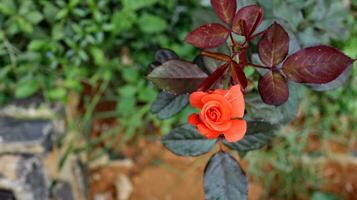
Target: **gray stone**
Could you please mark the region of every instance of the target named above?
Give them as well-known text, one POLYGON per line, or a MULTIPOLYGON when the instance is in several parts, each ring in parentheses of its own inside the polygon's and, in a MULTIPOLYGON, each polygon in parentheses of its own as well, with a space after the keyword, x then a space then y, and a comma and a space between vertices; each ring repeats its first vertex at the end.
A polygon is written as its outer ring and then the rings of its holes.
POLYGON ((6 190, 0 189, 0 200, 15 200, 15 197, 12 191, 8 190, 6 190))
POLYGON ((2 190, 2 196, 8 196, 11 200, 11 196, 18 200, 48 200, 48 186, 42 164, 39 158, 35 156, 25 155, 13 155, 9 154, 7 155, 0 155, 0 170, 1 174, 0 179, 0 190, 2 190))
POLYGON ((68 182, 62 181, 56 181, 55 185, 52 192, 52 200, 74 200, 73 191, 71 186, 68 182))
POLYGON ((88 199, 89 189, 88 168, 87 170, 86 166, 79 160, 81 159, 75 159, 73 163, 72 164, 72 172, 75 178, 74 181, 74 186, 75 186, 77 191, 78 197, 77 199, 88 199))
POLYGON ((53 137, 54 128, 53 124, 50 120, 28 119, 19 119, 8 117, 0 117, 0 153, 23 153, 30 154, 28 153, 37 154, 44 153, 51 149, 53 142, 52 135, 53 137))

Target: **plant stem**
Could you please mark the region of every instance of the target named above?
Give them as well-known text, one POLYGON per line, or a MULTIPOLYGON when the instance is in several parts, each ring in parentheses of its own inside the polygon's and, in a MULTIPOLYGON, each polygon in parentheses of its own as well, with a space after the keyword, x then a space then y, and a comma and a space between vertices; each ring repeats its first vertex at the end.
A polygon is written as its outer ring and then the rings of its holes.
POLYGON ((250 39, 250 40, 254 39, 254 38, 259 36, 265 33, 267 31, 265 30, 263 31, 262 31, 258 33, 256 33, 256 34, 251 36, 250 39))
POLYGON ((224 147, 223 140, 222 136, 219 136, 218 141, 217 141, 219 144, 220 151, 224 151, 224 147))
POLYGON ((248 63, 246 64, 257 68, 259 68, 271 70, 273 68, 270 67, 259 65, 251 63, 248 63))
POLYGON ((230 37, 232 44, 231 49, 232 47, 232 52, 233 54, 236 53, 237 46, 238 48, 239 46, 236 41, 235 41, 233 37, 232 32, 230 33, 230 37))
POLYGON ((231 57, 227 55, 221 53, 206 51, 202 51, 201 54, 203 56, 209 57, 214 59, 228 62, 231 60, 231 57))

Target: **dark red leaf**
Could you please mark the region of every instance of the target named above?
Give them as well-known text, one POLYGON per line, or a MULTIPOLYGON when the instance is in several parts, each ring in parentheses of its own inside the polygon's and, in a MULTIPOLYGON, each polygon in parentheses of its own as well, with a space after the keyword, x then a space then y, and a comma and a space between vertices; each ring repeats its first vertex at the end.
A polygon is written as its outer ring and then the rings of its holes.
POLYGON ((271 105, 279 106, 280 105, 287 101, 289 97, 289 91, 287 82, 283 76, 278 72, 272 71, 267 72, 263 77, 261 77, 258 83, 258 89, 264 103, 271 105))
POLYGON ((261 39, 258 44, 259 57, 262 62, 263 63, 268 66, 272 67, 280 63, 284 60, 288 53, 289 47, 289 38, 288 34, 280 24, 274 23, 266 31, 261 39))
POLYGON ((211 0, 211 4, 215 12, 220 19, 227 24, 231 24, 236 11, 237 6, 236 4, 236 0, 211 0))
POLYGON ((187 35, 185 41, 199 48, 213 48, 218 46, 224 43, 229 35, 230 31, 228 29, 221 25, 217 23, 213 23, 209 24, 206 24, 199 27, 187 35))
POLYGON ((247 79, 244 73, 243 69, 240 65, 235 62, 232 62, 232 75, 233 83, 236 84, 240 84, 243 89, 245 89, 247 87, 248 83, 247 79))
POLYGON ((339 87, 340 87, 346 83, 351 76, 351 75, 353 71, 353 64, 346 68, 346 69, 341 75, 334 80, 330 82, 323 84, 307 84, 309 87, 310 88, 316 91, 325 91, 337 89, 339 87))
POLYGON ((349 66, 355 61, 335 48, 323 45, 319 46, 305 48, 289 56, 286 60, 283 65, 283 70, 284 72, 290 80, 300 83, 308 83, 319 84, 331 82, 341 75, 345 70, 349 66))
POLYGON ((200 91, 205 91, 209 89, 219 78, 223 76, 223 75, 227 69, 229 65, 229 63, 225 63, 218 68, 207 78, 202 82, 198 89, 200 91))
POLYGON ((147 77, 150 80, 154 83, 160 88, 174 94, 179 94, 191 92, 195 91, 200 84, 207 78, 207 74, 202 71, 198 66, 192 63, 186 61, 174 59, 175 60, 170 60, 155 68, 147 77))
POLYGON ((245 36, 248 37, 252 35, 257 27, 262 21, 263 17, 263 9, 259 7, 256 5, 250 5, 242 8, 237 12, 233 20, 232 29, 233 31, 239 35, 245 36))

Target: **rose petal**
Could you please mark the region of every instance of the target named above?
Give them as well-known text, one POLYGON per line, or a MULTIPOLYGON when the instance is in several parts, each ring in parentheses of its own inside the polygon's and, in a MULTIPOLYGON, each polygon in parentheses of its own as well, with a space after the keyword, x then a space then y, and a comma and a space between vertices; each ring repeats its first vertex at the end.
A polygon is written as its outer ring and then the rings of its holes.
POLYGON ((209 139, 217 138, 220 134, 220 133, 209 129, 203 124, 198 124, 197 127, 198 131, 203 135, 209 139))
POLYGON ((200 124, 200 120, 198 114, 192 113, 194 114, 191 114, 188 118, 188 123, 194 126, 196 126, 199 122, 200 124))
POLYGON ((235 85, 234 87, 233 85, 225 96, 232 105, 232 109, 231 112, 232 118, 242 118, 244 115, 245 105, 244 98, 243 94, 241 90, 241 86, 239 85, 235 85))
POLYGON ((190 105, 193 107, 201 109, 203 106, 204 105, 202 101, 201 100, 203 97, 207 95, 207 93, 203 92, 193 92, 190 96, 190 105))
POLYGON ((231 118, 231 111, 232 107, 230 103, 222 96, 214 94, 209 94, 202 99, 202 101, 204 104, 204 105, 200 113, 200 117, 201 121, 205 122, 209 118, 206 115, 207 109, 208 111, 211 107, 215 107, 219 108, 220 112, 220 116, 221 114, 219 121, 215 121, 218 123, 223 123, 229 121, 231 118), (217 99, 218 97, 218 100, 214 100, 217 99))
MULTIPOLYGON (((209 104, 208 103, 218 102, 220 105, 221 111, 223 116, 227 116, 230 117, 231 115, 232 106, 230 102, 223 96, 218 94, 208 94, 202 98, 202 102, 204 103, 204 107, 207 107, 205 106, 209 104)), ((222 117, 223 120, 226 117, 222 117)))
POLYGON ((247 125, 245 120, 232 120, 232 124, 231 129, 230 128, 227 132, 226 130, 224 134, 225 139, 229 142, 235 142, 243 138, 245 134, 247 129, 247 125))
POLYGON ((209 120, 206 120, 204 124, 211 129, 212 129, 218 132, 223 132, 228 130, 232 127, 232 123, 233 122, 229 121, 225 123, 218 124, 213 122, 209 120))
POLYGON ((216 91, 215 89, 213 93, 216 94, 218 94, 223 96, 226 95, 227 91, 227 90, 220 89, 216 89, 216 91))

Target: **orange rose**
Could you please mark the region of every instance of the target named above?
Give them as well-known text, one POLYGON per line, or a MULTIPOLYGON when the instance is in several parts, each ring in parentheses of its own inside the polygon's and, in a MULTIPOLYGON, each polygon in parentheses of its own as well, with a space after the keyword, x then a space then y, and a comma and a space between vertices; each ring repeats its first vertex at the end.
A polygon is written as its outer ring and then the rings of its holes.
POLYGON ((228 90, 218 89, 211 92, 195 92, 190 95, 190 102, 191 106, 196 108, 201 109, 200 114, 191 114, 188 119, 189 124, 196 126, 199 132, 203 135, 210 139, 216 138, 222 133, 228 142, 234 142, 242 139, 246 132, 247 126, 246 121, 242 119, 244 115, 244 111, 245 107, 244 98, 239 85, 235 85, 228 90))

